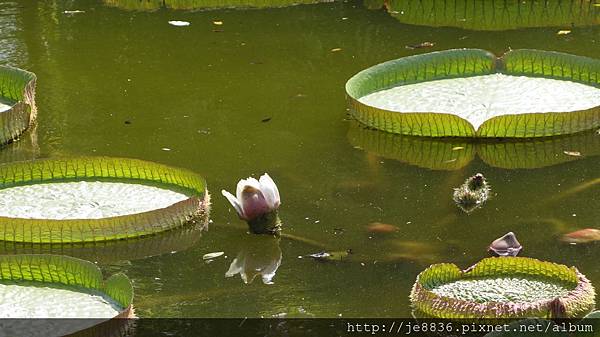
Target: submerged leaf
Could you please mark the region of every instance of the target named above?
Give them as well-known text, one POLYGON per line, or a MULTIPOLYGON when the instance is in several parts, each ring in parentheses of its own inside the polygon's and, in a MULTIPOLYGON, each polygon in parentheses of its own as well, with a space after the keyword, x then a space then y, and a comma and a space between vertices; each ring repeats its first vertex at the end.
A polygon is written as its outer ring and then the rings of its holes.
POLYGON ((598 241, 600 241, 600 229, 587 228, 570 233, 566 234, 562 236, 562 241, 569 243, 575 244, 584 243, 588 243, 598 241))
POLYGON ((377 222, 373 222, 375 223, 370 223, 367 227, 367 231, 374 233, 390 233, 398 231, 399 229, 398 227, 390 224, 381 223, 377 222))

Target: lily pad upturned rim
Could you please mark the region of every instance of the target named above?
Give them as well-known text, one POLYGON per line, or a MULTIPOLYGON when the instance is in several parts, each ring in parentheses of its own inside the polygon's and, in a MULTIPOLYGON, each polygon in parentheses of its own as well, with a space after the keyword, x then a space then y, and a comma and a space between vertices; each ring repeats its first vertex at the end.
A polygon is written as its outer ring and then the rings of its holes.
POLYGON ((574 133, 600 127, 600 106, 578 111, 542 113, 531 113, 497 116, 485 121, 476 131, 470 122, 452 113, 405 113, 383 109, 367 105, 359 101, 360 98, 374 92, 398 86, 434 80, 475 76, 499 73, 510 75, 548 78, 576 82, 600 88, 600 60, 558 52, 528 49, 512 50, 499 57, 487 51, 479 49, 454 49, 404 57, 376 65, 359 72, 346 82, 346 94, 352 116, 360 122, 373 128, 393 133, 420 136, 445 137, 523 138, 546 137, 574 133))
POLYGON ((36 119, 37 111, 35 100, 36 74, 22 69, 4 65, 0 65, 0 98, 8 100, 12 103, 10 108, 0 113, 0 145, 12 142, 18 138, 36 119))
POLYGON ((596 7, 594 0, 550 0, 540 1, 506 0, 500 3, 492 1, 450 0, 391 0, 385 2, 387 11, 400 22, 407 24, 434 27, 454 27, 464 29, 484 31, 497 31, 538 27, 547 27, 592 26, 600 23, 600 8, 596 7))
POLYGON ((104 280, 100 268, 91 262, 68 256, 39 254, 25 254, 21 255, 0 255, 0 281, 30 281, 51 284, 58 284, 100 291, 116 301, 123 309, 116 317, 128 317, 132 309, 133 295, 133 287, 129 278, 124 273, 117 273, 104 280))
POLYGON ((62 159, 45 159, 5 164, 0 165, 0 188, 42 183, 95 180, 104 180, 151 184, 157 184, 163 187, 185 190, 189 198, 164 208, 133 214, 97 219, 65 219, 65 220, 0 217, 0 241, 39 243, 66 243, 104 241, 140 237, 165 231, 182 226, 193 220, 206 221, 210 210, 210 201, 204 178, 188 170, 136 159, 103 157, 77 157, 62 159))
POLYGON ((432 265, 418 275, 410 295, 411 302, 418 311, 430 317, 457 319, 466 318, 520 318, 529 317, 552 318, 581 318, 595 308, 595 291, 590 281, 574 267, 522 257, 484 258, 472 267, 462 271, 454 264, 443 263, 432 265), (489 277, 496 276, 520 276, 546 278, 572 285, 572 289, 564 297, 527 303, 495 302, 477 303, 465 300, 438 295, 431 291, 432 287, 442 284, 463 279, 489 277), (556 317, 561 314, 567 317, 556 317))

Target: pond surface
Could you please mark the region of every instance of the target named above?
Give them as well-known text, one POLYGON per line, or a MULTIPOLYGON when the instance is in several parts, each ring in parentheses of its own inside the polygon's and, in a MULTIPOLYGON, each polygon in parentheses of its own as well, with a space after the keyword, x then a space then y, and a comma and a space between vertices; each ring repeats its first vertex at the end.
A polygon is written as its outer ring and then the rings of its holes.
MULTIPOLYGON (((454 262, 464 269, 485 256, 488 243, 509 231, 515 232, 524 247, 522 255, 576 266, 600 287, 599 244, 569 245, 559 242, 560 235, 580 229, 600 227, 600 136, 593 132, 537 142, 497 142, 475 143, 458 139, 442 141, 396 136, 362 128, 347 119, 344 84, 356 72, 383 61, 429 51, 463 47, 480 48, 500 54, 512 48, 538 48, 600 58, 600 27, 571 25, 500 31, 483 31, 404 24, 382 9, 369 10, 359 2, 332 3, 252 10, 180 11, 165 9, 150 12, 121 9, 90 0, 72 1, 0 2, 0 63, 21 67, 37 73, 38 125, 16 143, 1 149, 1 162, 38 157, 97 155, 133 157, 191 169, 205 176, 213 200, 210 228, 200 238, 153 257, 132 259, 124 254, 102 264, 109 271, 123 270, 135 283, 137 314, 143 317, 255 317, 287 314, 293 317, 408 317, 411 311, 408 295, 417 274, 431 263, 454 262), (282 199, 280 214, 286 235, 278 240, 246 234, 246 227, 219 192, 223 189, 234 190, 238 179, 268 172, 278 184, 282 199), (485 206, 467 215, 452 204, 452 189, 476 172, 484 173, 492 187, 492 196, 485 206), (341 261, 325 263, 299 257, 324 250, 344 252, 349 249, 353 252, 341 261), (257 268, 266 273, 280 263, 271 285, 263 284, 257 268), (226 254, 207 263, 204 254, 222 251, 226 254), (368 224, 377 222, 398 227, 374 225, 380 233, 368 232, 368 224), (171 20, 189 21, 190 26, 178 27, 167 24, 171 20), (238 274, 228 277, 237 270, 254 282, 246 285, 238 274), (408 49, 423 42, 434 42, 434 47, 408 49), (81 10, 85 13, 64 14, 64 10, 81 10)), ((593 7, 591 15, 600 16, 600 7, 593 7)))

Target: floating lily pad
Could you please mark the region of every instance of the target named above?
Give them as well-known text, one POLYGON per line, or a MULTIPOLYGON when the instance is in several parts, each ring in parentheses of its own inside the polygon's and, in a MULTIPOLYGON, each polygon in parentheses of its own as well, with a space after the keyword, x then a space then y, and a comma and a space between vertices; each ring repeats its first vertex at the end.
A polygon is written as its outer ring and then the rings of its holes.
POLYGON ((600 137, 594 130, 558 137, 549 137, 529 139, 517 139, 498 141, 476 141, 463 138, 433 138, 394 134, 367 128, 356 122, 352 121, 347 136, 350 144, 355 147, 382 157, 397 160, 420 167, 438 170, 456 170, 464 167, 478 157, 488 165, 508 169, 535 169, 588 158, 600 155, 600 137), (581 152, 582 156, 569 156, 562 152, 567 149, 574 149, 581 152))
MULTIPOLYGON (((97 266, 90 262, 69 257, 54 255, 1 255, 0 260, 0 318, 93 318, 93 320, 80 320, 55 326, 61 332, 53 331, 57 335, 62 335, 80 330, 113 318, 124 318, 133 316, 132 309, 133 290, 130 280, 123 274, 116 274, 103 281, 101 270, 97 266)), ((31 322, 19 325, 19 321, 7 321, 3 326, 3 332, 11 331, 18 335, 32 335, 23 329, 31 329, 31 322)))
POLYGON ((117 7, 122 9, 133 10, 156 10, 163 8, 186 10, 203 9, 232 8, 269 8, 284 7, 302 4, 314 4, 324 2, 331 2, 331 0, 103 0, 106 5, 117 7))
POLYGON ((413 306, 420 312, 428 316, 443 318, 523 318, 530 317, 553 318, 574 318, 581 317, 593 310, 595 303, 595 291, 589 280, 575 268, 529 258, 511 257, 486 258, 463 272, 455 264, 435 264, 419 274, 410 296, 413 306))
POLYGON ((98 157, 84 157, 69 159, 49 159, 0 165, 0 203, 5 205, 0 212, 0 240, 16 242, 53 243, 103 241, 139 237, 173 229, 196 219, 206 220, 209 201, 203 178, 189 171, 154 163, 131 159, 98 157))
POLYGON ((565 27, 595 25, 600 23, 600 8, 595 5, 595 0, 517 0, 491 1, 450 0, 391 0, 386 2, 387 8, 391 15, 402 23, 436 27, 455 27, 474 30, 504 30, 534 27, 565 27))
POLYGON ((552 136, 579 132, 600 126, 600 60, 555 52, 532 50, 513 50, 498 58, 487 51, 475 49, 460 49, 410 56, 377 65, 358 73, 347 82, 346 89, 353 117, 370 127, 394 133, 420 136, 449 137, 522 138, 552 136), (522 94, 535 86, 536 97, 526 104, 519 98, 529 96, 522 94), (576 95, 577 101, 570 101, 571 94, 576 95))
POLYGON ((8 143, 16 139, 32 124, 36 117, 35 92, 36 77, 33 73, 20 69, 7 66, 0 66, 0 145, 8 143))

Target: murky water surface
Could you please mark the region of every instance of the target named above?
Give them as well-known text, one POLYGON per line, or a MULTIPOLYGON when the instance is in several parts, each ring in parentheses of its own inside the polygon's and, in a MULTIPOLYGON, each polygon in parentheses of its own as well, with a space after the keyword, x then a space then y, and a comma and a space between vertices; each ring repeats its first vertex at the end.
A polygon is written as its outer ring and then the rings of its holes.
POLYGON ((181 247, 155 247, 162 254, 148 258, 120 249, 106 249, 103 254, 124 254, 105 258, 104 269, 125 271, 135 282, 137 314, 146 317, 250 317, 286 314, 290 316, 405 317, 411 314, 408 295, 417 274, 431 263, 452 261, 465 268, 485 256, 488 243, 509 231, 514 231, 524 247, 522 255, 574 265, 600 287, 599 244, 569 245, 559 242, 560 235, 580 229, 599 227, 600 136, 593 132, 550 140, 476 143, 463 140, 431 140, 396 136, 363 129, 348 120, 343 85, 356 72, 383 61, 433 50, 465 47, 486 49, 498 54, 513 48, 549 49, 600 58, 599 6, 585 11, 583 20, 556 20, 553 27, 523 28, 523 21, 506 31, 427 26, 430 16, 419 25, 412 11, 408 25, 382 9, 368 9, 359 2, 315 4, 273 9, 190 11, 160 8, 154 11, 124 9, 89 0, 76 1, 38 1, 0 2, 0 62, 31 70, 38 75, 38 125, 18 142, 1 149, 1 162, 31 158, 73 155, 101 155, 133 157, 191 169, 204 175, 213 194, 212 224, 199 240, 182 241, 181 247), (238 179, 267 172, 277 181, 282 197, 281 217, 286 235, 279 240, 251 237, 219 191, 234 189, 238 179), (451 202, 452 189, 476 172, 482 172, 492 185, 492 197, 484 207, 466 216, 451 202), (344 252, 350 248, 353 252, 341 261, 322 263, 301 256, 321 251, 344 252), (372 222, 395 225, 397 230, 368 231, 372 222), (270 286, 260 280, 275 264, 280 264, 270 286), (226 253, 210 262, 202 259, 205 254, 222 251, 226 253), (183 28, 167 24, 172 19, 191 23, 183 28), (424 42, 434 42, 431 48, 406 49, 424 42), (66 15, 64 10, 85 11, 66 15), (556 34, 560 30, 571 30, 570 34, 556 34))

